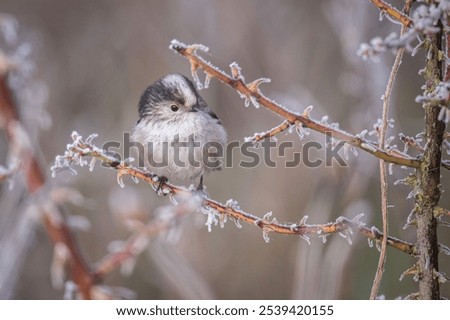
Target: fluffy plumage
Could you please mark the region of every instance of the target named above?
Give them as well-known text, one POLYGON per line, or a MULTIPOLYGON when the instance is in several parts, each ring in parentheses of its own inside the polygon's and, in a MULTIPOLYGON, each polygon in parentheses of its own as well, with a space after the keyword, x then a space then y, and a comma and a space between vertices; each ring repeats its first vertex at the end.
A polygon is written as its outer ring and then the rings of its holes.
POLYGON ((174 182, 191 181, 200 177, 208 171, 220 169, 215 156, 210 154, 219 151, 217 155, 223 157, 227 139, 225 130, 218 118, 198 93, 191 81, 181 74, 169 74, 155 82, 146 89, 139 102, 139 119, 134 128, 131 136, 132 140, 144 145, 144 155, 138 155, 145 161, 145 165, 152 172, 165 177, 174 182), (205 144, 210 147, 208 153, 205 149, 205 144), (209 154, 209 159, 204 158, 209 154))

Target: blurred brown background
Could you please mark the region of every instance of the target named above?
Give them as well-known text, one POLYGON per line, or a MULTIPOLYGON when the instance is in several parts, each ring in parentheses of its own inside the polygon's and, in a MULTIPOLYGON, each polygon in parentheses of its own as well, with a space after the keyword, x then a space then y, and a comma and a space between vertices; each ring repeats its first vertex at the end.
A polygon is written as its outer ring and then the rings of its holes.
MULTIPOLYGON (((51 127, 37 135, 47 173, 56 155, 63 153, 74 129, 84 136, 95 132, 99 134, 98 145, 109 140, 120 140, 124 132, 129 132, 137 118, 137 102, 145 87, 166 73, 179 72, 190 76, 189 63, 167 48, 173 37, 186 43, 200 43, 210 47, 210 55, 204 56, 227 72, 229 63, 237 60, 247 80, 263 77, 271 77, 272 83, 262 87, 264 94, 300 113, 309 105, 314 105, 312 116, 319 119, 325 115, 349 132, 356 133, 371 128, 381 114, 381 100, 394 56, 387 52, 378 64, 360 59, 356 54, 359 45, 377 35, 384 37, 393 31, 399 32, 399 26, 378 19, 380 12, 367 1, 356 0, 288 1, 202 1, 68 1, 46 0, 37 1, 3 0, 0 11, 14 16, 20 25, 17 43, 29 43, 32 47, 31 58, 36 64, 33 78, 43 84, 48 96, 44 107, 52 119, 51 127)), ((352 246, 337 235, 330 236, 326 245, 317 237, 311 238, 311 246, 298 237, 270 234, 271 242, 265 243, 260 229, 246 224, 241 230, 229 221, 222 230, 218 225, 208 234, 203 214, 195 214, 183 220, 178 242, 171 242, 164 238, 155 239, 140 257, 131 276, 115 272, 106 279, 108 285, 128 288, 136 292, 139 299, 217 298, 222 299, 368 299, 378 259, 378 250, 369 247, 366 239, 355 235, 352 246)), ((253 169, 227 168, 206 178, 209 195, 222 203, 231 198, 238 201, 242 209, 261 217, 270 210, 279 221, 297 221, 309 214, 309 223, 324 223, 340 216, 353 217, 364 211, 367 224, 381 229, 378 160, 360 152, 358 157, 351 156, 349 167, 283 168, 283 159, 277 159, 277 169, 262 165, 253 169)), ((170 203, 169 198, 157 197, 144 182, 136 185, 127 177, 124 190, 117 185, 115 172, 98 167, 92 173, 86 168, 79 168, 77 177, 64 172, 51 181, 52 185, 74 186, 87 200, 80 206, 67 205, 68 213, 85 217, 91 224, 90 230, 77 232, 77 237, 88 260, 94 264, 105 255, 110 242, 127 238, 130 234, 123 224, 123 214, 138 210, 144 222, 150 220, 156 208, 170 203)), ((17 190, 2 186, 0 192, 3 200, 0 256, 4 285, 0 288, 1 298, 28 299, 60 299, 64 290, 52 287, 50 273, 52 246, 42 226, 24 223, 17 232, 19 222, 12 203, 17 203, 17 190), (19 235, 25 233, 27 241, 10 240, 19 235)), ((223 121, 231 140, 240 140, 281 123, 281 119, 264 109, 246 108, 236 92, 213 79, 209 88, 200 93, 223 121)), ((388 133, 397 137, 400 132, 413 136, 423 129, 423 111, 414 101, 423 81, 417 73, 423 63, 423 51, 415 57, 405 55, 396 84, 390 112, 396 126, 388 133)), ((394 174, 389 176, 390 226, 391 235, 414 242, 414 228, 402 229, 413 206, 413 200, 405 200, 410 190, 404 186, 393 186, 394 182, 409 172, 394 166, 394 174)), ((398 278, 413 262, 413 258, 389 248, 386 269, 380 291, 389 300, 416 291, 417 284, 409 277, 399 283, 398 278)), ((278 141, 294 141, 298 150, 309 140, 325 141, 323 136, 313 133, 301 142, 294 133, 280 135, 278 141)), ((20 110, 30 118, 30 127, 42 111, 31 108, 20 110)), ((450 245, 449 229, 440 228, 440 242, 450 245)), ((442 271, 449 273, 449 257, 441 255, 440 264, 442 271)), ((6 141, 2 135, 0 141, 2 161, 5 157, 6 141)), ((443 172, 444 190, 449 190, 449 172, 443 172)), ((444 192, 441 203, 443 207, 450 208, 450 201, 444 192)), ((450 297, 449 285, 442 285, 442 295, 450 297)))

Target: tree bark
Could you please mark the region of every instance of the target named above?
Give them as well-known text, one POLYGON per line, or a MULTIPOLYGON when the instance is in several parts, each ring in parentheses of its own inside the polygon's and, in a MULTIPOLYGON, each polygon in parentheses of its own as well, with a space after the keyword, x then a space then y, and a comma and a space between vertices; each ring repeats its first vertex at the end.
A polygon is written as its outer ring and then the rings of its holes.
MULTIPOLYGON (((426 103, 424 104, 425 116, 425 130, 426 148, 423 157, 421 166, 418 170, 418 180, 419 192, 416 196, 415 205, 417 224, 417 263, 419 274, 419 299, 440 299, 439 284, 436 274, 439 270, 438 259, 437 221, 433 214, 434 209, 438 204, 441 194, 440 174, 441 154, 441 150, 445 126, 444 122, 438 120, 438 116, 441 106, 426 103)), ((442 31, 429 38, 428 52, 426 60, 425 79, 428 92, 433 92, 438 84, 443 80, 443 73, 442 54, 443 50, 442 31)))

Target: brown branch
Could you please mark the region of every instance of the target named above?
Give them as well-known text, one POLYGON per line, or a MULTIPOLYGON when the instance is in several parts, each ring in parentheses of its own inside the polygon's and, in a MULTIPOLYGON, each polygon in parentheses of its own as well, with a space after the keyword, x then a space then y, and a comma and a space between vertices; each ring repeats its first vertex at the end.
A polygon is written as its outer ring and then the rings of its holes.
POLYGON ((172 227, 176 219, 178 219, 192 211, 192 204, 189 199, 173 207, 173 216, 169 219, 155 218, 146 225, 142 227, 130 237, 119 251, 111 253, 111 254, 105 257, 100 261, 95 269, 95 274, 98 279, 102 279, 103 278, 128 260, 136 258, 137 255, 140 254, 144 246, 142 244, 143 241, 147 242, 149 238, 154 237, 169 231, 172 227))
POLYGON ((381 0, 370 0, 374 5, 378 7, 381 11, 399 22, 404 26, 410 29, 413 25, 413 21, 405 14, 401 12, 389 4, 381 0))
POLYGON ((244 139, 247 142, 258 142, 264 139, 272 137, 284 131, 290 127, 291 126, 290 121, 286 120, 279 125, 265 132, 260 133, 256 133, 252 136, 244 139))
MULTIPOLYGON (((441 194, 440 170, 442 161, 442 151, 443 137, 445 129, 445 124, 438 120, 440 107, 437 104, 424 102, 423 107, 425 111, 425 133, 424 138, 427 142, 421 166, 418 172, 418 181, 419 189, 415 197, 415 201, 417 228, 417 264, 420 271, 419 286, 419 299, 440 299, 440 288, 439 279, 435 276, 439 269, 438 257, 439 249, 437 231, 438 222, 434 215, 434 210, 438 205, 441 194)), ((424 71, 424 75, 426 86, 426 93, 434 92, 436 85, 447 77, 441 56, 444 46, 442 26, 439 21, 440 32, 428 36, 426 47, 427 51, 424 71)), ((430 3, 437 4, 437 1, 430 1, 430 3)))
MULTIPOLYGON (((93 276, 80 252, 74 239, 68 227, 62 222, 57 223, 50 218, 56 213, 48 212, 43 213, 43 223, 53 243, 63 243, 69 251, 71 257, 69 267, 70 277, 78 286, 81 293, 84 298, 88 299, 92 296, 90 290, 94 280, 93 276)), ((0 74, 0 117, 6 131, 6 135, 9 141, 14 140, 14 128, 20 121, 17 108, 14 101, 13 95, 7 83, 8 72, 0 74)), ((45 176, 32 150, 29 148, 22 150, 21 169, 26 177, 27 185, 29 193, 36 193, 45 183, 45 176)))
POLYGON ((352 146, 360 149, 371 154, 380 159, 399 165, 416 168, 420 167, 420 161, 398 151, 390 150, 389 151, 383 150, 374 144, 362 138, 311 119, 307 114, 299 115, 288 110, 282 106, 264 96, 260 91, 258 87, 261 82, 267 79, 259 79, 249 84, 245 83, 239 68, 236 63, 231 64, 232 72, 231 76, 222 71, 197 54, 197 49, 205 50, 205 47, 200 45, 186 45, 173 39, 170 48, 189 60, 193 74, 200 68, 209 76, 217 79, 233 88, 240 93, 240 95, 253 102, 254 104, 261 105, 274 112, 287 120, 290 125, 302 125, 305 127, 324 134, 330 135, 334 138, 344 141, 352 146))
MULTIPOLYGON (((364 224, 359 221, 359 218, 351 220, 341 217, 334 222, 323 224, 306 224, 304 219, 298 223, 278 223, 275 218, 271 218, 269 214, 262 218, 256 216, 245 212, 241 210, 235 205, 225 205, 205 197, 201 198, 201 207, 205 209, 212 209, 215 214, 221 219, 225 217, 233 218, 236 223, 242 221, 257 226, 262 229, 265 236, 271 232, 288 235, 299 235, 307 240, 309 235, 326 236, 330 234, 339 233, 345 237, 350 241, 350 235, 354 229, 361 235, 371 240, 382 241, 385 236, 375 228, 367 228, 364 224)), ((103 165, 117 170, 119 183, 122 184, 122 180, 123 176, 128 175, 147 182, 156 189, 161 183, 156 176, 148 171, 130 166, 128 163, 119 161, 114 157, 110 155, 103 150, 91 144, 89 137, 84 141, 76 132, 72 136, 74 140, 73 144, 68 145, 68 150, 64 156, 58 156, 52 169, 54 173, 70 168, 73 170, 72 166, 77 163, 82 165, 87 164, 86 157, 93 157, 103 162, 103 165)), ((163 194, 169 194, 190 197, 194 196, 198 193, 167 183, 163 183, 161 189, 163 194)), ((415 246, 409 243, 392 237, 388 237, 387 242, 389 246, 411 255, 415 254, 415 246)), ((104 267, 108 271, 111 267, 104 267)))

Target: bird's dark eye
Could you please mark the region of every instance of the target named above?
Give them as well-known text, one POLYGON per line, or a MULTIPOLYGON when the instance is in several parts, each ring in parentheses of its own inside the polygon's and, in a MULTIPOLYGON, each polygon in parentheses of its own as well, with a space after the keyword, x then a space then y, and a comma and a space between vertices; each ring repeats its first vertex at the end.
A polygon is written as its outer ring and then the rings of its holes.
POLYGON ((175 105, 171 105, 171 109, 174 113, 175 112, 179 110, 179 107, 175 105))

